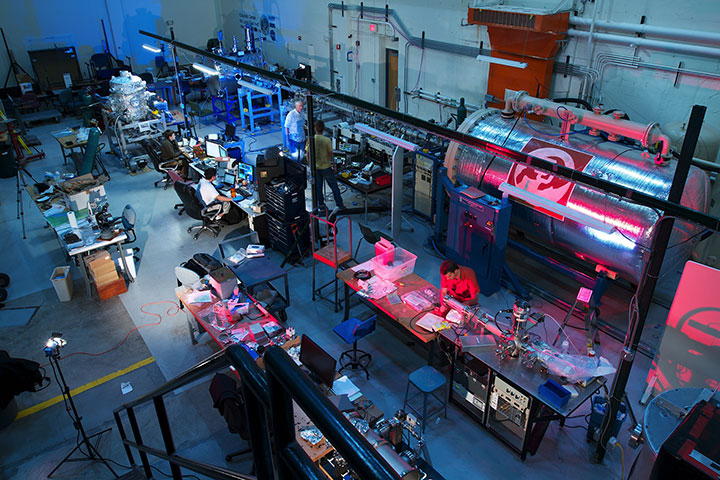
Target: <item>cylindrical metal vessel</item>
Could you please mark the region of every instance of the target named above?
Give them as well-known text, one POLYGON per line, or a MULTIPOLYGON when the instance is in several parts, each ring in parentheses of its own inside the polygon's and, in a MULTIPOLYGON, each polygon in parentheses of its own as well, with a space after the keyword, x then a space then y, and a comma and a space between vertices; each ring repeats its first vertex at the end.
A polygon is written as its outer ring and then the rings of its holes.
MULTIPOLYGON (((607 234, 568 219, 559 220, 517 202, 512 207, 512 226, 559 253, 605 267, 636 284, 641 277, 645 253, 650 246, 654 227, 659 217, 656 211, 579 184, 574 186, 550 175, 476 149, 452 142, 446 154, 445 165, 451 178, 464 184, 477 187, 490 194, 500 196, 498 186, 505 181, 530 190, 614 226, 617 230, 607 234)), ((643 159, 640 151, 626 145, 583 134, 571 134, 566 142, 561 139, 557 128, 522 118, 502 118, 498 109, 475 111, 461 126, 459 131, 510 149, 582 170, 586 173, 666 200, 677 162, 673 160, 662 166, 656 166, 651 158, 643 159)), ((697 238, 690 238, 700 231, 695 225, 676 221, 663 269, 679 269, 692 252, 697 238)), ((681 203, 694 210, 708 212, 709 179, 702 170, 691 166, 681 203)))

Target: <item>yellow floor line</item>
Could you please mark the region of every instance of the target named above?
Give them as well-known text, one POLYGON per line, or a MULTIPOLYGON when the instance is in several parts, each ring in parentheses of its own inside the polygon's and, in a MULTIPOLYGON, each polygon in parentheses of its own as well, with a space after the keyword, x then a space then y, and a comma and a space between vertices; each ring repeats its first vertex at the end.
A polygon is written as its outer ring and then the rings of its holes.
MULTIPOLYGON (((119 377, 144 366, 155 362, 155 358, 151 356, 127 367, 97 379, 84 385, 71 390, 70 392, 73 397, 79 394, 115 378, 119 377)), ((35 413, 58 403, 62 402, 63 398, 61 395, 55 397, 23 410, 19 411, 16 417, 16 420, 35 413)))

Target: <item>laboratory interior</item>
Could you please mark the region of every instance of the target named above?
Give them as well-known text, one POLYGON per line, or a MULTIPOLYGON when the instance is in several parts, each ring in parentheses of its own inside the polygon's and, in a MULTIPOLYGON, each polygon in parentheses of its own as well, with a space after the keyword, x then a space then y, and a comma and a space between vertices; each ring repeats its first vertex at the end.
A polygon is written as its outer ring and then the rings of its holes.
POLYGON ((0 216, 0 479, 464 480, 493 479, 719 479, 720 467, 720 4, 715 0, 384 0, 93 0, 0 1, 0 216))

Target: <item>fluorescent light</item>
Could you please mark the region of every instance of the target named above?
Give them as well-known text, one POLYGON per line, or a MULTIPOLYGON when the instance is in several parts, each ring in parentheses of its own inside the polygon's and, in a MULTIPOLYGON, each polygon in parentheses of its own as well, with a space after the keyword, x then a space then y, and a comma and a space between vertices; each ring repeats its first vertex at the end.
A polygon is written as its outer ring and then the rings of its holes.
POLYGON ((220 73, 217 69, 208 67, 200 64, 195 63, 194 62, 193 67, 197 70, 211 76, 218 76, 220 73))
POLYGON ((419 150, 419 146, 415 144, 394 136, 393 136, 362 123, 355 123, 354 126, 355 130, 362 132, 383 140, 400 147, 408 151, 414 151, 419 150))
POLYGON ((528 64, 525 62, 520 62, 512 60, 496 57, 485 55, 479 55, 475 58, 479 61, 495 64, 507 66, 516 68, 523 69, 527 68, 528 64))
POLYGON ((505 182, 499 186, 499 190, 509 195, 522 200, 534 206, 542 208, 587 226, 607 234, 612 233, 616 228, 612 225, 598 220, 588 215, 575 210, 547 199, 541 196, 505 182))
POLYGON ((272 95, 273 91, 267 88, 259 86, 249 82, 239 79, 237 81, 238 85, 242 86, 255 91, 262 93, 266 95, 272 95))
POLYGON ((162 50, 160 48, 152 46, 147 44, 143 44, 142 47, 147 50, 154 53, 161 53, 162 50))

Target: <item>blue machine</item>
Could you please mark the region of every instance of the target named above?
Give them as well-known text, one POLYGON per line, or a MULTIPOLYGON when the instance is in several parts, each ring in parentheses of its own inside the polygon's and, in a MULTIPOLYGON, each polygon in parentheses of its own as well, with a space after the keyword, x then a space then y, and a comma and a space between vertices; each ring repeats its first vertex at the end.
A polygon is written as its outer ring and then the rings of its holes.
POLYGON ((510 223, 511 205, 506 199, 500 200, 473 188, 463 186, 447 188, 450 202, 448 215, 446 252, 447 256, 459 264, 472 268, 476 274, 481 294, 487 296, 491 295, 500 289, 503 275, 505 253, 508 237, 510 223))

